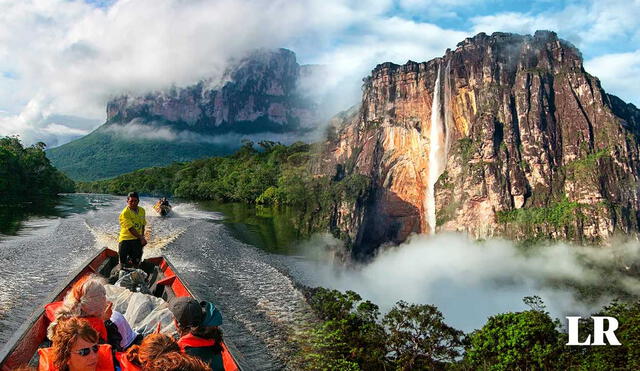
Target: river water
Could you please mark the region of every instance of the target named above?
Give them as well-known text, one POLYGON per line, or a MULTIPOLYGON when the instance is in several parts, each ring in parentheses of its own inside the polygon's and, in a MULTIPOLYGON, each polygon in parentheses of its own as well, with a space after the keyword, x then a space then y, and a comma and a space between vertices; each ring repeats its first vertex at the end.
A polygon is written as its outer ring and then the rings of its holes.
MULTIPOLYGON (((268 370, 281 369, 290 355, 290 349, 286 344, 288 337, 303 328, 308 321, 308 309, 300 292, 289 277, 282 273, 277 259, 272 259, 272 255, 236 238, 237 233, 222 221, 223 215, 189 203, 175 203, 171 216, 166 218, 157 217, 151 207, 154 200, 142 197, 141 204, 147 212, 147 220, 151 235, 145 257, 165 254, 199 297, 214 301, 223 313, 225 337, 241 353, 248 370, 268 370)), ((73 271, 105 245, 117 250, 118 214, 125 205, 125 198, 105 195, 76 194, 63 196, 53 216, 46 217, 35 215, 22 214, 12 221, 11 235, 0 234, 0 343, 4 344, 33 311, 43 305, 49 294, 73 271)))
MULTIPOLYGON (((607 250, 557 244, 521 251, 512 242, 497 239, 475 242, 460 234, 439 234, 435 236, 414 236, 402 246, 387 248, 368 264, 344 264, 333 258, 341 243, 326 235, 316 235, 304 242, 292 226, 295 213, 237 204, 173 202, 173 213, 165 219, 155 215, 151 207, 155 200, 142 197, 141 204, 147 211, 147 220, 151 235, 144 257, 166 255, 199 297, 215 302, 223 313, 225 337, 237 350, 249 370, 281 370, 295 351, 291 341, 313 321, 298 284, 356 291, 379 306, 383 314, 399 300, 422 304, 434 304, 443 312, 447 323, 466 332, 481 327, 490 315, 528 309, 521 301, 524 296, 540 295, 552 316, 561 319, 568 315, 587 315, 596 311, 616 297, 640 299, 640 244, 636 241, 612 243, 607 250)), ((64 195, 58 204, 39 211, 23 208, 0 215, 0 259, 0 342, 4 344, 15 331, 66 277, 104 246, 116 249, 118 228, 117 216, 125 205, 125 197, 87 194, 64 195)))

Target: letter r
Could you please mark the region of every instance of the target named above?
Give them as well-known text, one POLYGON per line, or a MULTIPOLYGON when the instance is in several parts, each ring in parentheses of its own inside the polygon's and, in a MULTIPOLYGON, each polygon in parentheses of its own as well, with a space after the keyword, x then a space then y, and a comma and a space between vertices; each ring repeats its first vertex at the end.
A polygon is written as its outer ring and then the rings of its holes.
POLYGON ((606 336, 609 344, 612 345, 621 345, 616 336, 614 332, 618 327, 618 322, 616 318, 612 317, 598 316, 593 317, 594 323, 594 341, 591 345, 607 345, 604 341, 604 336, 606 336), (604 330, 604 324, 605 320, 609 322, 609 326, 607 330, 604 330))

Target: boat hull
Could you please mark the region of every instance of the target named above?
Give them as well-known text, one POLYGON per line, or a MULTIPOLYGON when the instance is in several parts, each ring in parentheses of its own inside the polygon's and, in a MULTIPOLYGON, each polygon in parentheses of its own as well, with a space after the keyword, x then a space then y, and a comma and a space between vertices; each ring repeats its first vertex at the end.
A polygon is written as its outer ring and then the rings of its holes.
MULTIPOLYGON (((45 314, 44 304, 32 314, 29 318, 14 334, 0 352, 0 371, 8 371, 29 363, 39 346, 46 338, 47 328, 50 323, 45 314)), ((188 296, 199 300, 178 275, 175 269, 164 256, 146 259, 142 264, 144 270, 148 270, 158 266, 158 275, 152 286, 154 295, 162 298, 167 301, 174 297, 188 296)), ((118 257, 116 252, 105 247, 79 269, 71 275, 69 279, 62 283, 54 293, 48 297, 46 303, 61 301, 76 281, 88 274, 95 273, 108 277, 112 269, 117 265, 118 257)), ((230 345, 228 341, 224 341, 223 346, 229 358, 226 362, 233 362, 236 370, 241 370, 237 351, 229 349, 230 345)))

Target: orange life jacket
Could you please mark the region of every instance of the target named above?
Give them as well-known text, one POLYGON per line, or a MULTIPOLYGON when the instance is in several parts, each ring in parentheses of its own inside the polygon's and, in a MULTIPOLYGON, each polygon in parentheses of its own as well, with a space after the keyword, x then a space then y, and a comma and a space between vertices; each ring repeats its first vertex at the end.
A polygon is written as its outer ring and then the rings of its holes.
MULTIPOLYGON (((188 347, 194 348, 203 347, 207 347, 215 345, 215 340, 211 339, 205 339, 195 336, 191 334, 187 334, 178 340, 178 344, 182 352, 187 352, 184 350, 188 347)), ((222 346, 223 350, 221 353, 222 361, 225 371, 239 371, 239 369, 223 341, 222 346)))
POLYGON ((45 305, 45 314, 46 316, 49 320, 51 322, 55 321, 56 318, 55 313, 62 305, 63 304, 62 300, 57 302, 53 302, 45 305))
MULTIPOLYGON (((100 344, 98 351, 98 362, 96 366, 96 371, 113 371, 114 367, 111 349, 111 346, 107 344, 100 344)), ((52 348, 38 348, 39 358, 39 364, 38 371, 60 371, 54 364, 54 360, 55 356, 52 348)))
POLYGON ((142 368, 136 364, 128 360, 126 356, 126 352, 117 352, 116 351, 115 356, 119 364, 122 371, 140 371, 142 368))
POLYGON ((211 339, 206 339, 194 336, 193 334, 188 334, 178 339, 178 345, 184 353, 185 347, 207 347, 215 345, 215 340, 211 339))
MULTIPOLYGON (((100 338, 107 342, 107 330, 102 319, 95 317, 81 317, 87 320, 90 324, 98 333, 100 338)), ((53 322, 56 318, 55 314, 57 310, 61 307, 63 303, 61 300, 57 302, 53 302, 45 305, 45 314, 49 321, 53 322)))

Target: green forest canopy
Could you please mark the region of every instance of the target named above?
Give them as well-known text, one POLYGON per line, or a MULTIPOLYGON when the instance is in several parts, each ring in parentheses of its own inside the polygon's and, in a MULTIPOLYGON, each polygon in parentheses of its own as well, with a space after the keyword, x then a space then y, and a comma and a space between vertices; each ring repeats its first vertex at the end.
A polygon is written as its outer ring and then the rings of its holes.
POLYGON ((356 202, 366 197, 369 191, 370 181, 368 177, 355 173, 340 177, 336 177, 314 173, 311 168, 315 154, 311 145, 299 142, 287 146, 276 142, 261 141, 255 149, 254 143, 247 141, 236 153, 225 157, 213 157, 185 163, 175 163, 169 166, 148 168, 121 175, 111 179, 78 183, 77 191, 125 195, 134 189, 142 194, 160 196, 171 196, 194 200, 211 200, 290 207, 295 209, 298 215, 293 223, 303 236, 315 231, 332 231, 336 237, 343 238, 349 243, 349 237, 341 235, 341 231, 331 226, 331 216, 337 205, 356 202))
POLYGON ((52 166, 44 151, 46 145, 40 142, 28 147, 24 147, 18 137, 0 137, 0 193, 4 196, 3 201, 13 202, 34 201, 47 199, 61 192, 74 192, 74 182, 65 175, 52 166))
MULTIPOLYGON (((441 312, 433 305, 409 304, 400 300, 382 319, 377 305, 363 299, 353 291, 342 292, 323 288, 313 288, 306 292, 307 299, 319 321, 301 337, 299 351, 294 360, 300 368, 316 370, 512 370, 637 370, 640 366, 640 302, 628 303, 615 302, 593 315, 614 317, 620 322, 616 335, 622 346, 567 346, 568 337, 559 320, 551 318, 539 296, 525 297, 524 302, 532 309, 519 312, 509 312, 491 316, 481 328, 466 334, 447 325, 441 312)), ((593 324, 588 318, 581 321, 581 342, 593 329, 593 324)))

